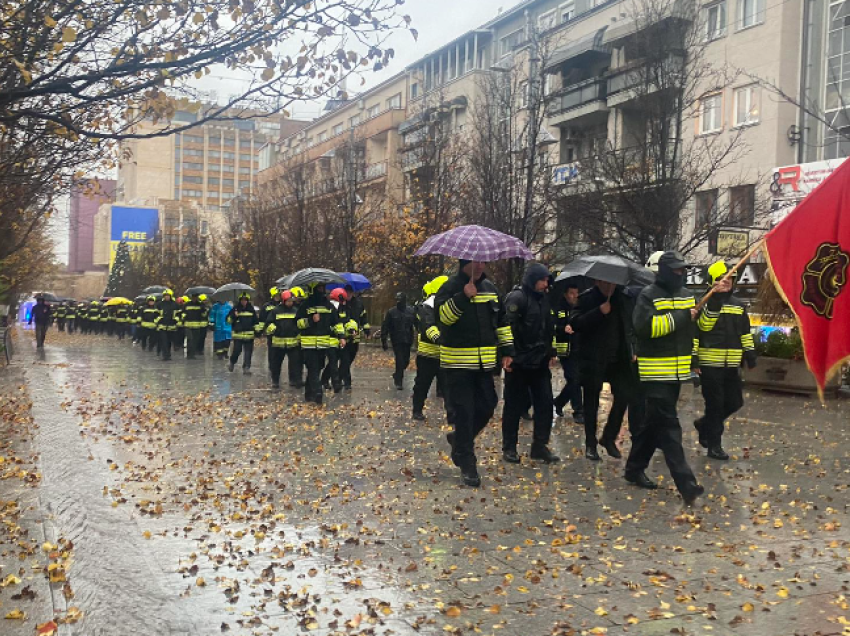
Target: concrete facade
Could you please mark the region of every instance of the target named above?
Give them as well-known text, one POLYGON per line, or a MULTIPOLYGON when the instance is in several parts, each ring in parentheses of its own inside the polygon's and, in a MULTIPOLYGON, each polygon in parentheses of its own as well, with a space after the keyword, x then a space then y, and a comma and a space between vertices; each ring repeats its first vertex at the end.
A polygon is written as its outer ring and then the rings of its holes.
POLYGON ((81 273, 94 269, 93 255, 95 231, 95 216, 102 204, 113 200, 117 181, 108 179, 83 181, 73 186, 70 197, 69 216, 69 258, 68 273, 81 273))

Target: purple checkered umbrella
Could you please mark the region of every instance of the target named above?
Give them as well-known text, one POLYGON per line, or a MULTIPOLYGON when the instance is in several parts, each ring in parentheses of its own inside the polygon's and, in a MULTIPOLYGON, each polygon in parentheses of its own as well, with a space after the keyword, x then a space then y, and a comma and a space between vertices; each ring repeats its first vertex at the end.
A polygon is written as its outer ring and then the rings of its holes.
POLYGON ((437 254, 460 259, 482 262, 488 262, 512 258, 521 258, 529 261, 534 258, 533 254, 522 241, 514 237, 489 228, 476 225, 467 225, 454 228, 429 238, 416 252, 417 256, 437 254))

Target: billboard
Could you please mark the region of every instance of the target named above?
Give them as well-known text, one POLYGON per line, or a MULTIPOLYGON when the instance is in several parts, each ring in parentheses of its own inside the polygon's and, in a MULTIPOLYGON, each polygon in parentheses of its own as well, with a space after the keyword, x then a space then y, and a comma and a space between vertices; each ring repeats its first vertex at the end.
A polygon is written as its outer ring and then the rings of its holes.
POLYGON ((113 205, 111 209, 110 250, 109 264, 111 269, 119 243, 123 240, 127 243, 131 254, 142 250, 147 242, 155 237, 158 230, 159 216, 159 208, 132 207, 113 205))
POLYGON ((804 198, 830 175, 837 168, 844 162, 843 158, 774 168, 770 186, 771 198, 771 223, 773 227, 786 217, 804 198))

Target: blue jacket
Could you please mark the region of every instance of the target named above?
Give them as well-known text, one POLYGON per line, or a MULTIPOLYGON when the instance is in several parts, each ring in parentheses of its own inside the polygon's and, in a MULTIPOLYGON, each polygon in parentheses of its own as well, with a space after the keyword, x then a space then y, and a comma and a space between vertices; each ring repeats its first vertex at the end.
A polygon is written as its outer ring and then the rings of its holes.
POLYGON ((211 308, 209 314, 209 323, 214 329, 214 341, 219 342, 230 340, 232 339, 232 326, 227 322, 227 318, 232 308, 232 304, 228 302, 227 303, 215 302, 211 308))

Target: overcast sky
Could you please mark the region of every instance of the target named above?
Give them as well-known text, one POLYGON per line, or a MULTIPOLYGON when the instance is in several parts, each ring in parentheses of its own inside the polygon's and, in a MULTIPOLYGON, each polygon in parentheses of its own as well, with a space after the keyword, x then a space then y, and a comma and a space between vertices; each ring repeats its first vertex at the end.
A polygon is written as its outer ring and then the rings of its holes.
MULTIPOLYGON (((412 25, 418 32, 419 36, 416 42, 409 32, 401 31, 393 34, 386 46, 395 49, 395 59, 387 68, 377 73, 365 73, 366 84, 360 87, 356 81, 348 88, 352 91, 363 91, 400 72, 408 65, 450 41, 490 20, 498 14, 500 7, 505 10, 519 3, 520 0, 407 0, 399 9, 399 13, 411 15, 412 25)), ((54 222, 55 251, 60 262, 68 263, 68 228, 66 208, 68 203, 63 201, 54 222)), ((228 88, 228 78, 220 76, 220 72, 215 72, 211 87, 222 92, 222 96, 244 90, 243 82, 232 80, 228 88)), ((324 103, 325 102, 300 104, 291 109, 293 118, 310 119, 320 116, 324 103)))

